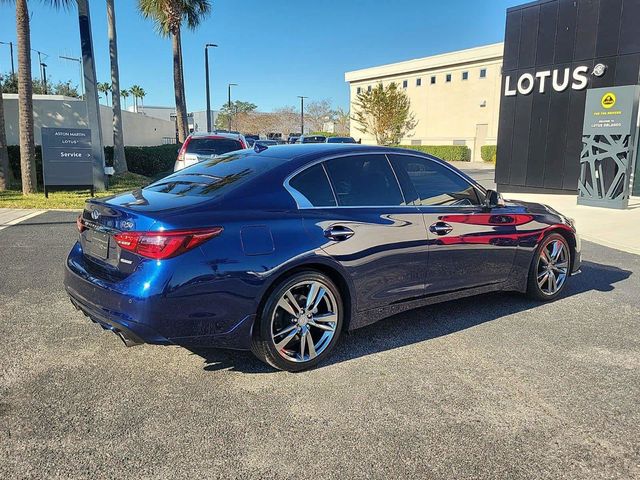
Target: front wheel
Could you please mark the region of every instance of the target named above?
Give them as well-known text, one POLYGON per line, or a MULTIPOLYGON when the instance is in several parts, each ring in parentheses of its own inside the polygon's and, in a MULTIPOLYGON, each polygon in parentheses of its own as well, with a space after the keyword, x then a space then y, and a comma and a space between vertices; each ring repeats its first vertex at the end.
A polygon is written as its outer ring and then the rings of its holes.
POLYGON ((539 300, 546 301, 554 300, 559 296, 565 285, 570 272, 571 258, 571 252, 566 239, 561 234, 554 233, 545 237, 536 250, 529 273, 527 293, 529 297, 539 300))
POLYGON ((339 337, 343 320, 343 303, 339 290, 327 276, 315 271, 304 271, 296 274, 280 283, 270 294, 266 302, 252 340, 252 351, 261 360, 276 368, 292 372, 304 370, 316 365, 329 354, 339 337))

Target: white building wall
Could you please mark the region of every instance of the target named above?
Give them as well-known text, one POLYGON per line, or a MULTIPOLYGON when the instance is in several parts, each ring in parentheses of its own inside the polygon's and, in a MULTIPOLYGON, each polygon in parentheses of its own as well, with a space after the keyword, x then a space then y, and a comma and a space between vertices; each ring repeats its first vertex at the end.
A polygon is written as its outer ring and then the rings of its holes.
MULTIPOLYGON (((503 44, 495 44, 430 57, 349 72, 344 75, 350 87, 351 109, 353 113, 358 90, 364 91, 381 83, 385 86, 394 81, 400 89, 407 81, 406 93, 411 103, 411 110, 418 122, 416 128, 402 140, 401 144, 432 145, 448 145, 464 143, 471 149, 472 160, 480 161, 480 146, 496 144, 499 112, 502 58, 503 44), (486 77, 480 78, 480 71, 486 69, 486 77), (463 71, 468 73, 468 79, 462 80, 463 71), (435 77, 437 83, 431 84, 431 77, 435 77), (451 75, 451 82, 446 81, 447 75, 451 75), (419 78, 422 85, 416 85, 419 78)), ((375 138, 359 130, 357 123, 351 120, 351 135, 357 139, 361 138, 363 143, 375 144, 375 138)))
MULTIPOLYGON (((57 95, 34 95, 33 103, 34 107, 35 143, 41 145, 41 127, 88 128, 87 115, 85 102, 81 100, 57 95)), ((122 111, 124 141, 127 146, 151 146, 160 145, 169 141, 175 142, 175 123, 127 111, 122 111)), ((18 116, 18 94, 3 94, 7 140, 9 145, 19 145, 18 116)), ((104 145, 113 146, 112 119, 112 110, 110 106, 100 105, 101 125, 104 145)))

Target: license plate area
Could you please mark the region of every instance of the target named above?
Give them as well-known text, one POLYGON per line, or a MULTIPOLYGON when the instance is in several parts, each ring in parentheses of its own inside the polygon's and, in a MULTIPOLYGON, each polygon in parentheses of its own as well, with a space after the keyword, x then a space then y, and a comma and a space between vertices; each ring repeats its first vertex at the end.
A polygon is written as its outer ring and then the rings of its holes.
POLYGON ((93 230, 87 230, 84 234, 84 251, 86 254, 105 261, 109 259, 110 247, 110 235, 105 233, 93 230))

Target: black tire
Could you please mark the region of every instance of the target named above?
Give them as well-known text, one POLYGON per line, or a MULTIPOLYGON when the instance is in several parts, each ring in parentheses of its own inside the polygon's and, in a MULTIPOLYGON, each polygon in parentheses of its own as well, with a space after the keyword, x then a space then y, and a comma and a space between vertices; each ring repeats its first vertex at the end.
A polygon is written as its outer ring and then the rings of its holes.
MULTIPOLYGON (((330 278, 319 272, 310 270, 296 273, 291 276, 280 281, 269 293, 260 316, 254 328, 251 349, 254 355, 264 362, 277 369, 293 372, 300 371, 315 367, 318 363, 327 358, 339 339, 344 317, 342 297, 339 290, 330 278), (308 312, 300 313, 298 318, 294 317, 291 313, 278 305, 283 296, 292 289, 296 292, 303 292, 307 283, 313 283, 321 285, 325 290, 320 307, 323 312, 312 313, 310 318, 308 312), (294 327, 300 331, 289 341, 299 349, 296 355, 300 356, 300 347, 302 343, 302 361, 298 357, 294 359, 292 350, 283 348, 278 350, 273 336, 274 328, 282 330, 294 327), (333 327, 333 332, 325 333, 325 328, 315 327, 317 318, 319 323, 321 317, 329 318, 330 313, 335 314, 335 322, 325 323, 324 319, 322 325, 333 327), (311 348, 309 343, 314 346, 314 353, 316 345, 313 341, 314 335, 322 349, 315 357, 311 358, 311 348), (308 335, 311 335, 312 342, 307 343, 308 335), (300 326, 299 324, 306 321, 310 323, 300 326), (328 310, 330 304, 335 312, 328 310), (305 336, 304 345, 301 336, 305 336), (307 352, 308 359, 304 359, 307 352)), ((299 293, 294 295, 300 304, 307 298, 299 293)), ((293 329, 287 335, 275 337, 282 340, 294 334, 293 329)))
MULTIPOLYGON (((534 254, 529 271, 527 286, 527 296, 533 299, 546 302, 555 300, 561 294, 565 287, 570 276, 572 258, 571 257, 571 250, 565 237, 557 233, 552 233, 545 236, 537 248, 534 254), (545 274, 544 260, 541 260, 541 255, 544 250, 548 252, 548 248, 556 242, 560 242, 563 246, 566 255, 565 259, 562 263, 566 263, 566 272, 560 286, 557 291, 553 292, 548 281, 543 283, 541 288, 537 276, 545 274)), ((556 279, 558 272, 552 271, 556 279)))

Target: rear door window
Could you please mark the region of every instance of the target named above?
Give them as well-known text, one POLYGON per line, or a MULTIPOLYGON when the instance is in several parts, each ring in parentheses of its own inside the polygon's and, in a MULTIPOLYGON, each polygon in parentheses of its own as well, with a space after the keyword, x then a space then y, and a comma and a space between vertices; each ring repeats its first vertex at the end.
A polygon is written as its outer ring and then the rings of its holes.
POLYGON ((289 181, 289 185, 296 191, 294 195, 299 206, 304 207, 333 207, 337 205, 327 177, 323 167, 319 163, 309 168, 298 174, 289 181), (298 197, 297 194, 301 195, 303 198, 298 197))
POLYGON ((474 186, 462 177, 446 167, 430 159, 408 155, 398 155, 390 154, 389 158, 397 174, 407 200, 417 205, 430 206, 467 206, 480 204, 478 193, 474 186))
POLYGON ((186 152, 198 155, 220 155, 234 151, 239 150, 243 148, 241 142, 237 140, 224 138, 192 138, 188 144, 186 152))
POLYGON ((325 161, 326 168, 338 201, 339 206, 397 206, 404 205, 404 200, 394 173, 385 155, 379 154, 372 154, 368 155, 361 155, 347 156, 325 161))

